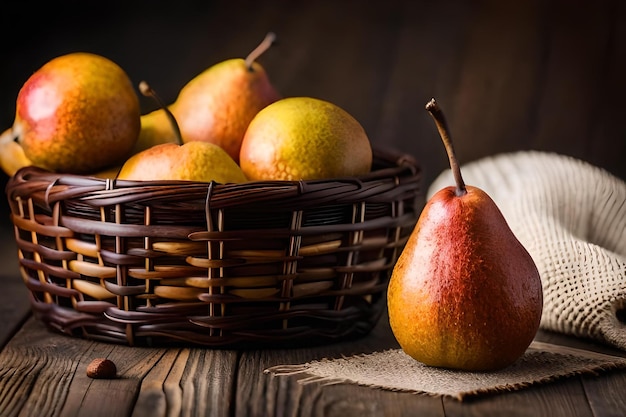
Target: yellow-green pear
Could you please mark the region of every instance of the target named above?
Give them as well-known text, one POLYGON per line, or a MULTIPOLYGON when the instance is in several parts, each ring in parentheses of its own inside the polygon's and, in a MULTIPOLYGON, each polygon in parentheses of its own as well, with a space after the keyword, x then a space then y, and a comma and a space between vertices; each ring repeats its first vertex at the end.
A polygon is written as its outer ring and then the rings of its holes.
POLYGON ((118 179, 135 180, 182 180, 206 182, 214 181, 220 183, 241 183, 248 180, 235 162, 220 146, 207 142, 192 141, 181 145, 173 143, 167 143, 153 146, 130 157, 123 165, 117 177, 118 179))
POLYGON ((160 109, 141 115, 140 121, 141 127, 137 141, 131 153, 134 154, 147 149, 153 146, 165 143, 177 143, 177 138, 168 119, 167 115, 163 109, 160 109))
POLYGON ((328 101, 310 97, 288 97, 272 103, 258 113, 251 122, 245 134, 240 153, 240 166, 250 180, 309 180, 363 175, 371 170, 373 155, 370 141, 363 127, 355 118, 342 108, 328 101))

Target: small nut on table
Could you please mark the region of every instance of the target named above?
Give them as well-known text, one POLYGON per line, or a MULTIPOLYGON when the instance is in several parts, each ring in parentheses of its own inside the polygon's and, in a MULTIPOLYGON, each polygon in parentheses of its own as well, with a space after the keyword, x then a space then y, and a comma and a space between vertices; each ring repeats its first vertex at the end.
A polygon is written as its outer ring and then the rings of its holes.
POLYGON ((88 366, 86 372, 87 376, 91 378, 98 379, 108 379, 115 378, 117 374, 117 371, 115 363, 108 359, 104 358, 95 358, 88 366))

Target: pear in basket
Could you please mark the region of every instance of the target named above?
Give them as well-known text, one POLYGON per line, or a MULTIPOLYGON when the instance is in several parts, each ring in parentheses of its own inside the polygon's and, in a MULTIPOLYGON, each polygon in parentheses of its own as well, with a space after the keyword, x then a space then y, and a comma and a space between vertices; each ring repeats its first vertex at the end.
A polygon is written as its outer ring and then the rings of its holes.
MULTIPOLYGON (((164 105, 164 110, 169 117, 175 136, 179 138, 179 142, 158 144, 137 153, 130 157, 122 166, 117 178, 127 180, 179 180, 226 183, 239 183, 247 181, 247 179, 237 164, 224 149, 214 143, 199 141, 191 141, 183 143, 175 118, 164 105)), ((146 83, 142 82, 139 87, 143 94, 152 96, 160 101, 155 93, 146 83)))
MULTIPOLYGON (((7 129, 0 137, 0 168, 9 176, 13 176, 21 168, 35 165, 26 156, 23 149, 19 143, 15 141, 11 129, 7 129)), ((114 179, 115 178, 120 168, 117 164, 103 169, 97 172, 88 174, 95 177, 106 178, 114 179)))
POLYGON ((12 131, 9 127, 0 137, 0 168, 9 176, 13 176, 20 168, 33 165, 31 161, 26 156, 23 149, 20 144, 16 142, 12 131))
MULTIPOLYGON (((245 59, 239 58, 228 59, 209 67, 186 84, 181 90, 175 102, 167 106, 178 123, 184 141, 204 141, 214 143, 220 146, 237 162, 243 136, 249 123, 259 110, 281 97, 270 81, 264 68, 255 60, 273 44, 275 37, 273 33, 269 33, 259 46, 252 51, 245 59)), ((176 142, 166 111, 162 108, 141 116, 142 129, 134 151, 138 152, 160 143, 176 142)))
POLYGON ((330 102, 310 97, 289 97, 277 101, 267 106, 256 115, 248 127, 243 140, 240 155, 240 166, 250 180, 307 180, 357 176, 365 174, 371 170, 373 157, 371 144, 367 135, 361 124, 345 110, 330 102))
POLYGON ((127 157, 135 144, 140 130, 140 110, 138 97, 127 74, 115 63, 107 58, 91 53, 76 52, 57 57, 49 61, 31 75, 19 91, 16 103, 16 112, 13 125, 5 134, 12 137, 2 144, 19 157, 16 165, 10 168, 7 173, 11 173, 16 167, 29 163, 56 172, 84 174, 115 164, 127 157), (24 155, 20 149, 8 143, 12 138, 20 145, 24 155))
POLYGON ((415 227, 393 270, 388 289, 388 309, 391 328, 402 349, 410 356, 427 365, 471 371, 488 371, 506 367, 519 358, 530 344, 539 328, 543 304, 542 285, 537 267, 528 252, 515 236, 494 201, 482 189, 464 184, 443 116, 435 101, 431 100, 426 107, 435 120, 447 151, 456 186, 445 187, 432 196, 425 206, 415 227))

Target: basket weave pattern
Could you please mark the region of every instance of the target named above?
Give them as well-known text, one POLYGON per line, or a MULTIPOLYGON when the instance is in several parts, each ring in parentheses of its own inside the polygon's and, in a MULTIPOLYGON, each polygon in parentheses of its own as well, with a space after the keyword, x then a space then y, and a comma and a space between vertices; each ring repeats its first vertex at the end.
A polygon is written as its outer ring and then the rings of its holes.
POLYGON ((361 177, 329 180, 227 184, 164 181, 154 182, 117 181, 73 175, 55 174, 32 167, 24 168, 11 178, 6 189, 15 231, 21 274, 28 289, 34 315, 59 332, 90 339, 131 345, 194 344, 218 347, 324 342, 366 334, 377 321, 384 306, 384 295, 391 270, 417 220, 423 198, 418 164, 410 156, 376 150, 373 172, 361 177))

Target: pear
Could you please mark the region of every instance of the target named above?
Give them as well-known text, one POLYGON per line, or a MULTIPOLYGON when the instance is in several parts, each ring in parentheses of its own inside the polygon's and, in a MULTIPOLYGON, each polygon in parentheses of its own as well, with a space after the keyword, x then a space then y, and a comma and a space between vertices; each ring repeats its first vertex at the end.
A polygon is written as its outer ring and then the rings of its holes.
POLYGON ((251 180, 309 180, 364 175, 372 169, 372 149, 370 141, 363 127, 355 118, 342 108, 328 101, 310 97, 289 97, 274 102, 259 112, 250 123, 244 137, 240 153, 240 166, 247 177, 251 180))
POLYGON ((490 371, 503 368, 513 363, 523 354, 534 338, 539 327, 543 303, 541 280, 534 261, 513 233, 493 200, 482 190, 464 183, 443 115, 435 101, 431 100, 426 107, 435 120, 448 154, 456 185, 441 189, 429 199, 392 272, 387 293, 389 320, 392 331, 402 349, 410 356, 427 365, 467 371, 490 371))
POLYGON ((33 164, 26 156, 23 149, 20 144, 16 142, 11 127, 0 135, 0 166, 7 176, 13 176, 17 171, 23 167, 30 166, 33 164))
POLYGON ((166 143, 153 146, 130 157, 123 165, 117 177, 118 179, 133 180, 179 180, 226 183, 245 183, 247 179, 235 161, 219 146, 208 142, 192 141, 180 145, 173 143, 166 143))
POLYGON ((206 182, 214 181, 220 183, 245 183, 247 179, 238 165, 223 148, 213 143, 200 141, 190 141, 183 143, 180 129, 174 116, 164 105, 153 89, 144 81, 140 85, 140 91, 145 95, 151 96, 159 102, 163 109, 169 123, 172 134, 177 139, 177 143, 163 143, 154 145, 131 156, 122 166, 117 176, 118 179, 129 180, 180 180, 206 182))
POLYGON ((56 57, 46 63, 29 77, 20 90, 16 102, 16 114, 11 130, 13 136, 21 146, 27 159, 35 165, 52 171, 81 174, 96 171, 126 158, 136 142, 140 128, 140 109, 138 97, 127 74, 116 63, 100 55, 81 52, 76 52, 56 57))
MULTIPOLYGON (((265 69, 255 60, 271 46, 276 36, 270 32, 261 43, 245 59, 233 58, 215 64, 205 70, 190 81, 181 89, 175 101, 167 107, 177 120, 184 141, 204 141, 214 143, 223 148, 238 163, 239 152, 244 133, 249 123, 259 110, 279 99, 280 95, 270 81, 265 69)), ((135 150, 139 151, 159 143, 173 142, 173 137, 162 108, 142 116, 142 130, 135 150)))
POLYGON ((138 139, 133 149, 132 154, 136 154, 153 146, 165 143, 177 143, 178 140, 169 121, 169 117, 163 109, 159 109, 142 115, 140 120, 141 124, 141 127, 138 139))
MULTIPOLYGON (((12 129, 8 128, 0 137, 0 166, 7 176, 13 176, 21 168, 34 165, 26 156, 23 149, 13 136, 12 129)), ((114 179, 119 171, 120 165, 107 167, 94 173, 89 172, 89 175, 96 177, 114 179)))

